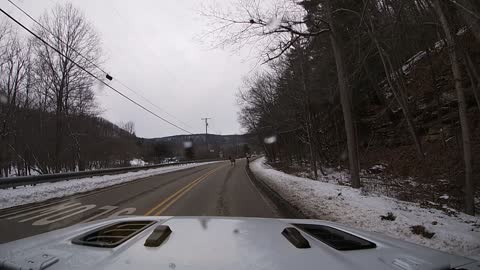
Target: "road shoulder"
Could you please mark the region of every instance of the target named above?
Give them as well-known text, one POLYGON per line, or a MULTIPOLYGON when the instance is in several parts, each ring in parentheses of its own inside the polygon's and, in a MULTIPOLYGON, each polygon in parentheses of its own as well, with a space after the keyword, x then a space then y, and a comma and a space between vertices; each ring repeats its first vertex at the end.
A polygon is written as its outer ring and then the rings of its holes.
POLYGON ((245 167, 245 171, 248 177, 257 190, 266 201, 268 201, 268 204, 273 206, 276 212, 281 216, 287 218, 305 219, 310 218, 306 215, 298 208, 285 199, 279 194, 265 183, 261 178, 262 177, 256 176, 251 170, 248 162, 245 167))

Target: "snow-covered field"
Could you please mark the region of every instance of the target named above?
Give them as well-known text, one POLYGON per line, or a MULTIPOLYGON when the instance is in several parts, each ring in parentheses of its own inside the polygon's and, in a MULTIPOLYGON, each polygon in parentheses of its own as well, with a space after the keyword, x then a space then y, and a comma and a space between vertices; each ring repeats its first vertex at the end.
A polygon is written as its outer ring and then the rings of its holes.
POLYGON ((36 202, 44 201, 53 198, 57 198, 93 190, 118 184, 138 179, 169 172, 181 170, 217 162, 219 161, 214 161, 212 162, 194 163, 179 165, 175 165, 153 169, 144 170, 119 174, 98 176, 70 180, 50 183, 39 184, 35 186, 19 187, 15 189, 0 189, 0 209, 36 202))
POLYGON ((333 178, 344 177, 342 173, 333 172, 324 179, 319 175, 319 181, 293 176, 273 169, 265 163, 265 158, 260 158, 251 163, 250 167, 255 176, 265 182, 285 199, 300 209, 307 215, 314 218, 332 221, 369 231, 379 232, 393 237, 451 253, 480 259, 480 216, 473 217, 455 211, 453 215, 448 215, 442 210, 421 208, 419 204, 401 201, 388 197, 376 195, 365 195, 359 190, 346 186, 328 183, 333 178), (411 226, 422 225, 430 232, 435 233, 431 239, 412 233, 411 226), (394 214, 395 220, 382 220, 381 216, 387 216, 388 211, 394 214))

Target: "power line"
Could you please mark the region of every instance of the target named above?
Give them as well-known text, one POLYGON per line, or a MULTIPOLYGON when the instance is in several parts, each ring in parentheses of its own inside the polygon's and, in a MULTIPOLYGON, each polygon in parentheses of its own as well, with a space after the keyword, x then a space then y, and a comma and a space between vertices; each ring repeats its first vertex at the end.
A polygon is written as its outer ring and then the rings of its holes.
POLYGON ((193 135, 193 133, 171 122, 145 107, 113 87, 105 82, 70 58, 61 52, 56 48, 50 44, 27 27, 18 21, 0 7, 0 11, 4 14, 10 19, 20 26, 25 30, 56 52, 64 57, 88 74, 102 83, 106 86, 114 91, 123 97, 141 108, 160 119, 165 122, 181 130, 193 135))
MULTIPOLYGON (((136 29, 132 29, 133 34, 135 34, 145 45, 144 47, 150 51, 150 53, 158 58, 159 57, 155 50, 154 51, 150 45, 150 43, 138 32, 134 30, 136 29)), ((120 12, 114 7, 116 6, 112 6, 113 13, 118 17, 123 24, 127 24, 128 18, 127 18, 120 14, 120 12)), ((188 127, 192 128, 190 125, 182 121, 174 116, 170 114, 166 111, 162 109, 157 107, 156 105, 152 104, 154 106, 163 111, 168 115, 169 115, 175 119, 179 122, 188 127)), ((172 72, 170 72, 167 68, 163 67, 163 70, 173 76, 172 72)), ((138 63, 134 62, 132 63, 135 64, 138 68, 138 63)), ((159 64, 162 61, 158 61, 159 64)), ((180 81, 181 84, 184 81, 180 81)), ((125 88, 129 88, 125 86, 124 84, 125 88)))
MULTIPOLYGON (((36 23, 39 26, 46 31, 55 38, 62 43, 67 46, 70 46, 65 42, 59 37, 58 37, 47 28, 44 26, 29 14, 27 12, 17 5, 11 0, 6 0, 15 7, 30 19, 36 23)), ((91 64, 101 71, 106 74, 107 79, 112 80, 112 77, 103 69, 95 63, 76 50, 75 48, 71 47, 70 48, 70 49, 79 55, 91 64)))
POLYGON ((191 126, 177 118, 173 115, 169 113, 155 104, 153 103, 147 98, 137 92, 136 92, 131 88, 122 82, 120 80, 116 79, 117 82, 125 88, 136 94, 136 95, 140 97, 145 101, 151 105, 162 111, 166 114, 173 118, 187 127, 192 128, 191 126))
MULTIPOLYGON (((132 92, 138 96, 151 105, 163 112, 184 125, 185 126, 192 128, 192 127, 174 116, 158 106, 142 95, 128 86, 117 78, 115 78, 115 82, 116 81, 125 88, 132 92)), ((27 12, 16 4, 11 0, 6 0, 11 4, 39 26, 46 31, 55 38, 66 46, 70 46, 60 38, 53 33, 48 28, 43 25, 37 20, 34 18, 27 12)), ((98 65, 89 59, 72 47, 70 47, 76 54, 80 56, 89 63, 101 71, 105 74, 107 79, 111 81, 114 78, 110 74, 98 65)))

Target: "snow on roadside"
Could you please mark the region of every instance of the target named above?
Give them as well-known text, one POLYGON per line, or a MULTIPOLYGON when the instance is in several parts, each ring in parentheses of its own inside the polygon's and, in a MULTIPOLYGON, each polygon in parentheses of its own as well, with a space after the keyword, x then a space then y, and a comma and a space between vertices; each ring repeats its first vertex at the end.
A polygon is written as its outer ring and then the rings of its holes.
POLYGON ((214 161, 212 162, 194 163, 179 165, 174 165, 170 166, 119 174, 98 176, 89 177, 57 182, 39 184, 35 186, 19 187, 15 189, 0 189, 0 209, 36 202, 39 202, 54 198, 57 198, 102 188, 151 176, 185 169, 217 162, 219 161, 214 161))
MULTIPOLYGON (((255 176, 261 179, 288 201, 300 209, 310 217, 336 222, 369 231, 379 232, 393 237, 458 255, 473 257, 479 259, 480 249, 480 216, 474 217, 459 213, 455 216, 450 216, 439 210, 421 208, 418 204, 406 202, 383 196, 363 196, 361 191, 350 187, 319 181, 293 176, 276 170, 265 164, 265 158, 263 157, 251 163, 250 167, 255 176), (436 234, 430 239, 419 235, 413 234, 410 227, 417 225, 422 225, 429 231, 436 234), (396 217, 395 221, 381 220, 380 216, 386 216, 388 212, 392 212, 396 217)), ((335 172, 326 177, 335 177, 335 172)))

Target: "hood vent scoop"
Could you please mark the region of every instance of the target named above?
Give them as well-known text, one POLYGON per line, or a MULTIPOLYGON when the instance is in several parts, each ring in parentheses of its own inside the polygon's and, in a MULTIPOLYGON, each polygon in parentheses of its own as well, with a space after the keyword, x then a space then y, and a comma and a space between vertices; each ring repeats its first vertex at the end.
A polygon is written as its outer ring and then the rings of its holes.
POLYGON ((303 231, 320 241, 330 246, 335 249, 343 251, 376 248, 376 244, 364 239, 343 231, 337 229, 332 227, 323 225, 305 224, 291 224, 303 231))
POLYGON ((289 228, 285 228, 282 232, 282 235, 291 243, 296 247, 300 249, 309 248, 310 248, 310 245, 307 239, 305 239, 297 229, 292 227, 287 227, 289 228))
POLYGON ((73 244, 88 246, 107 248, 113 248, 118 246, 125 242, 155 223, 155 221, 127 221, 109 225, 86 233, 75 238, 72 241, 73 244))

